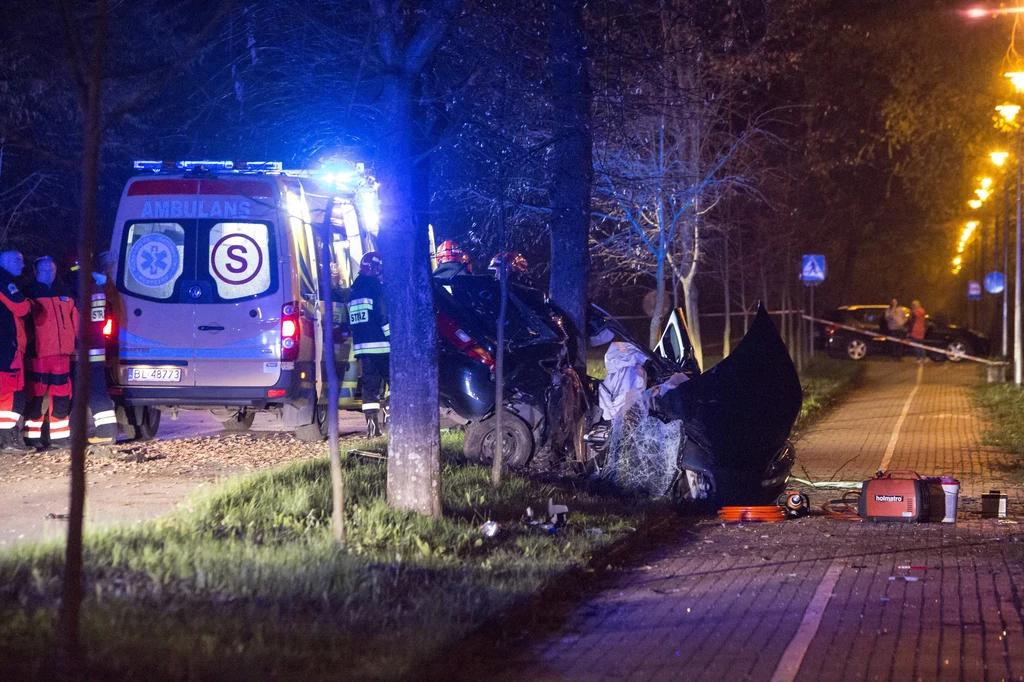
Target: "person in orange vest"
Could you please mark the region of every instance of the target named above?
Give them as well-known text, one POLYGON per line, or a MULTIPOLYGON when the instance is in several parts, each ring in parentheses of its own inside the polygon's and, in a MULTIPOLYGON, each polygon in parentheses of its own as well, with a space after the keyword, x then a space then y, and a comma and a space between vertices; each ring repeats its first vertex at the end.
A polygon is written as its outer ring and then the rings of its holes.
POLYGON ((14 278, 20 276, 25 265, 22 254, 14 249, 0 253, 0 331, 0 446, 4 451, 27 452, 33 449, 23 443, 17 427, 25 406, 24 385, 24 357, 27 341, 23 318, 30 314, 30 304, 17 287, 14 278))
MULTIPOLYGON (((926 335, 926 311, 918 300, 914 300, 911 305, 911 310, 909 328, 909 338, 913 341, 922 345, 926 335)), ((918 365, 924 364, 926 360, 925 349, 918 347, 914 349, 918 365)))
POLYGON ((54 286, 57 268, 52 256, 43 256, 35 261, 36 281, 26 287, 26 294, 31 301, 31 321, 34 339, 27 369, 27 400, 25 430, 26 442, 38 449, 45 449, 50 446, 66 447, 70 436, 70 415, 72 387, 70 374, 71 358, 75 351, 78 323, 78 313, 74 300, 66 291, 54 286), (49 395, 48 419, 49 423, 49 443, 44 439, 43 427, 47 417, 43 408, 44 398, 49 395))

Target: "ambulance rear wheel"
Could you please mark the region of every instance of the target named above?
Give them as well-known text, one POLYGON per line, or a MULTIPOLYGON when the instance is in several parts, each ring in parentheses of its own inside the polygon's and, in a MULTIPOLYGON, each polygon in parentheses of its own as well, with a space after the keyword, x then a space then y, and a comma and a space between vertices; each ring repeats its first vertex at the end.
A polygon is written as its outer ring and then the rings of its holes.
POLYGON ((240 432, 249 430, 254 422, 255 414, 254 410, 245 408, 241 408, 230 418, 221 422, 226 431, 235 432, 240 432))
POLYGON ((295 430, 295 435, 298 440, 312 442, 318 442, 328 439, 329 424, 328 417, 328 406, 326 402, 319 402, 314 411, 314 419, 313 423, 297 427, 295 430))
POLYGON ((129 441, 141 441, 152 440, 156 435, 159 428, 161 413, 159 409, 154 407, 126 407, 119 405, 115 409, 119 427, 129 441))

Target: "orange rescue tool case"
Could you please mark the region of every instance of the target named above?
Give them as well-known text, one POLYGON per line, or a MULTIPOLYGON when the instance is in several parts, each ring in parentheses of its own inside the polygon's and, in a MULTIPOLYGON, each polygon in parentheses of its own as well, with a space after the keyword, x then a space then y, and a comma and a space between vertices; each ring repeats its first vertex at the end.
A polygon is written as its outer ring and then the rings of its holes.
POLYGON ((922 480, 916 472, 908 470, 890 470, 885 472, 880 472, 873 478, 863 483, 858 505, 858 515, 868 520, 887 521, 925 521, 928 517, 929 500, 926 480, 922 480))

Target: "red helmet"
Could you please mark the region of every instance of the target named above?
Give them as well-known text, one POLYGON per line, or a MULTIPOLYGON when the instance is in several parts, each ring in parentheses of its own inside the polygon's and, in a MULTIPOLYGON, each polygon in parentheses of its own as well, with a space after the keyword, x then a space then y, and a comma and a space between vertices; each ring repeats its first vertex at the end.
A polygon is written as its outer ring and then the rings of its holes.
POLYGON ((376 251, 369 251, 361 257, 359 274, 373 276, 378 276, 381 274, 383 265, 382 255, 376 251))
POLYGON ((446 240, 437 247, 435 254, 437 265, 449 262, 459 262, 469 264, 469 256, 454 242, 450 240, 446 240))
POLYGON ((488 269, 497 275, 499 267, 506 266, 508 269, 509 274, 515 275, 526 276, 529 274, 527 261, 521 253, 515 252, 497 253, 491 260, 488 269))

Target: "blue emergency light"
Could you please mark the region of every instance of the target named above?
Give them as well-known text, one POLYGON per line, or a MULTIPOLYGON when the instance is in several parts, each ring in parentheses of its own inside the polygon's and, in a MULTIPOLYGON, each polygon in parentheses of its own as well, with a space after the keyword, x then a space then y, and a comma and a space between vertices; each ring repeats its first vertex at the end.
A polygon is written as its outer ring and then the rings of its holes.
POLYGON ((283 164, 278 161, 262 161, 196 160, 165 160, 161 161, 145 160, 134 160, 133 165, 134 170, 140 170, 157 172, 164 171, 193 171, 201 168, 210 170, 256 172, 282 172, 283 164))

